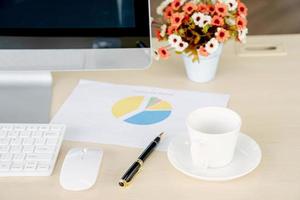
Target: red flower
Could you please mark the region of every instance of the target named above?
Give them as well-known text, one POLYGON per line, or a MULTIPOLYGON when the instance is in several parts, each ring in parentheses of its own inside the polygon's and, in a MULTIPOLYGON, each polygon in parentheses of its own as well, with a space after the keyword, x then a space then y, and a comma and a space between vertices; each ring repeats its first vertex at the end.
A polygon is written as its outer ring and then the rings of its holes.
POLYGON ((165 9, 164 14, 164 18, 167 20, 171 18, 173 14, 173 10, 171 6, 169 6, 165 9))
POLYGON ((182 23, 183 18, 184 20, 185 14, 183 13, 175 13, 171 18, 171 26, 175 26, 177 29, 182 23))
POLYGON ((215 4, 215 11, 217 14, 218 15, 222 17, 226 16, 227 12, 227 6, 225 4, 221 3, 220 4, 219 2, 215 4))
POLYGON ((160 29, 156 29, 155 31, 155 35, 156 37, 159 41, 163 39, 161 36, 161 34, 160 29))
POLYGON ((238 4, 238 14, 243 16, 247 16, 248 12, 248 9, 244 3, 240 2, 238 4))
POLYGON ((246 28, 247 24, 247 20, 245 18, 238 16, 236 19, 236 24, 238 29, 240 30, 246 28))
POLYGON ((163 59, 168 59, 170 56, 170 54, 168 50, 164 47, 160 47, 158 50, 159 57, 163 59))
POLYGON ((209 9, 208 11, 208 6, 205 4, 201 3, 198 5, 198 9, 197 10, 202 13, 206 13, 204 14, 208 13, 209 9))
POLYGON ((215 11, 215 7, 212 5, 208 5, 208 10, 211 15, 213 15, 215 11))
POLYGON ((224 19, 223 18, 216 15, 214 16, 213 17, 211 23, 212 25, 217 26, 223 26, 224 24, 224 19))
POLYGON ((170 35, 174 33, 176 31, 177 27, 175 26, 169 26, 167 30, 167 34, 170 35))
POLYGON ((195 10, 197 10, 198 7, 193 3, 191 2, 187 2, 189 3, 186 3, 183 7, 184 12, 188 14, 192 14, 195 10))
POLYGON ((173 10, 178 10, 179 9, 181 5, 181 1, 179 0, 174 0, 171 5, 171 6, 173 10))

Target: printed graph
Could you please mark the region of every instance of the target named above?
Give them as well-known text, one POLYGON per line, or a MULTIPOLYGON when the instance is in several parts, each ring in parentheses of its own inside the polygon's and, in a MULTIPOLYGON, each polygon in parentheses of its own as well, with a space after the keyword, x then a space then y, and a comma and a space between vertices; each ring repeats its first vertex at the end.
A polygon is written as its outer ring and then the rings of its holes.
POLYGON ((170 103, 156 97, 135 96, 131 96, 120 100, 112 106, 112 113, 115 117, 120 119, 128 123, 138 125, 149 125, 158 123, 164 120, 170 116, 172 111, 172 107, 170 103))

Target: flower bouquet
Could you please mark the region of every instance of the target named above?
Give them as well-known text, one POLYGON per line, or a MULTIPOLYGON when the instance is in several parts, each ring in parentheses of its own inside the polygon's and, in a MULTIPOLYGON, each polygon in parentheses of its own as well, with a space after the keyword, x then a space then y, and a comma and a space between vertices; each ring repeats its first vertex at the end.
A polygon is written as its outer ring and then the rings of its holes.
POLYGON ((170 57, 170 51, 173 50, 179 54, 183 54, 185 58, 187 57, 191 60, 184 63, 199 63, 207 57, 220 57, 212 55, 221 52, 222 44, 231 38, 244 43, 248 32, 247 25, 247 6, 239 0, 164 0, 157 8, 157 13, 160 17, 152 20, 156 37, 160 41, 167 41, 167 45, 164 45, 154 52, 157 59, 166 59, 170 57))

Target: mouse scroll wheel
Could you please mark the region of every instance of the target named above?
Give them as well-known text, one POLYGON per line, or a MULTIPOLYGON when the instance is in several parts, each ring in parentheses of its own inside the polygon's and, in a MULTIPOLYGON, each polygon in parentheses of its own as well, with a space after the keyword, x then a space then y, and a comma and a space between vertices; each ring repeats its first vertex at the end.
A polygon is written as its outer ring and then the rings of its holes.
POLYGON ((84 156, 88 151, 87 147, 86 149, 85 147, 83 150, 82 148, 81 160, 83 160, 84 156))
POLYGON ((82 150, 84 154, 87 153, 88 149, 86 148, 85 148, 82 150))

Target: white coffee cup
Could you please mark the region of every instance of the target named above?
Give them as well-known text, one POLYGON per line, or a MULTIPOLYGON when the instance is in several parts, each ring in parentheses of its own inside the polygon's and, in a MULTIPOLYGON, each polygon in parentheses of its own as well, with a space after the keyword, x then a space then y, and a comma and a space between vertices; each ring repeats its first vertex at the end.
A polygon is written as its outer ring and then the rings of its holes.
POLYGON ((192 160, 194 165, 202 169, 211 168, 217 168, 222 167, 230 163, 233 158, 238 137, 240 133, 241 121, 241 117, 235 112, 227 108, 219 107, 206 107, 195 110, 188 117, 186 122, 189 134, 191 146, 190 148, 192 160))

